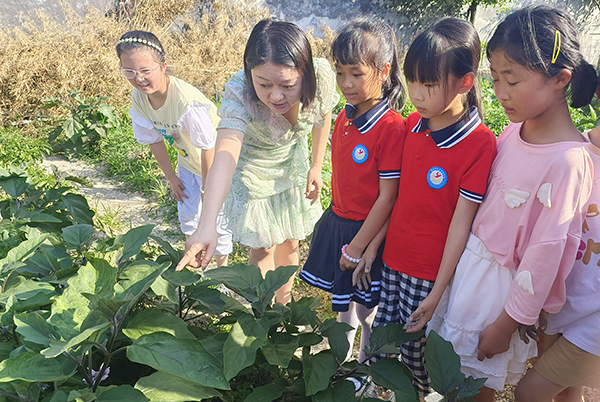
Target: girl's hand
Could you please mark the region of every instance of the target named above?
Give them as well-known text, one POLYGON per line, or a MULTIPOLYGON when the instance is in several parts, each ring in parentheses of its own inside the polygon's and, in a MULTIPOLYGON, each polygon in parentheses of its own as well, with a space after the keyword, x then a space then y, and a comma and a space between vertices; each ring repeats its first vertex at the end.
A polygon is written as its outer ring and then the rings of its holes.
POLYGON ((534 325, 520 325, 519 328, 519 336, 520 338, 525 344, 529 344, 530 338, 537 342, 539 342, 539 335, 538 328, 534 325))
MULTIPOLYGON (((349 260, 342 254, 341 258, 340 259, 340 268, 343 272, 347 269, 355 269, 358 265, 358 263, 352 262, 349 260)), ((350 257, 359 258, 361 257, 361 250, 358 250, 353 247, 352 247, 351 243, 346 247, 346 252, 350 257)))
POLYGON ((307 179, 307 183, 305 191, 305 197, 311 200, 311 206, 318 200, 321 190, 323 186, 323 182, 321 174, 321 166, 311 166, 308 172, 307 179))
POLYGON ((188 197, 184 192, 185 188, 178 176, 174 175, 172 178, 168 178, 175 198, 178 202, 183 203, 183 198, 188 198, 188 197))
POLYGON ((420 303, 418 307, 409 317, 409 321, 404 325, 404 329, 409 333, 416 332, 420 330, 430 321, 437 306, 439 302, 439 298, 435 297, 430 294, 420 303))
POLYGON ((357 286, 361 290, 366 290, 370 287, 371 279, 370 273, 372 265, 376 258, 377 254, 377 248, 374 248, 369 245, 365 251, 361 259, 353 273, 352 282, 353 286, 357 286))
POLYGON ((180 271, 187 265, 194 267, 201 267, 203 271, 207 266, 214 253, 217 243, 217 239, 216 224, 213 229, 203 230, 199 227, 187 240, 185 244, 185 253, 183 257, 176 267, 176 271, 180 271))
POLYGON ((519 323, 512 319, 504 310, 498 318, 498 319, 484 329, 479 336, 479 341, 477 359, 482 361, 486 358, 491 358, 495 355, 507 351, 509 348, 512 334, 518 329, 519 323))

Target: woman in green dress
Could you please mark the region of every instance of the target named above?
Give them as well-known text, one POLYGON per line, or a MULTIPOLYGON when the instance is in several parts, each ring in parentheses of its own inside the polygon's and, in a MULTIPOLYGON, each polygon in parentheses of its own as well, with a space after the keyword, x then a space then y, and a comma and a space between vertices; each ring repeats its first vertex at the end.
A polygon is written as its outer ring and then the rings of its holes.
MULTIPOLYGON (((310 45, 303 31, 292 23, 267 19, 260 22, 254 27, 247 43, 244 55, 244 69, 235 74, 225 85, 225 92, 219 112, 220 120, 214 161, 207 178, 203 209, 198 228, 186 243, 186 253, 176 269, 181 269, 186 265, 205 268, 214 252, 216 241, 215 223, 219 210, 223 204, 229 230, 233 232, 233 239, 251 248, 248 263, 259 266, 263 274, 282 265, 298 265, 298 241, 310 234, 322 211, 318 199, 322 187, 321 168, 331 125, 331 110, 339 98, 335 90, 335 75, 329 63, 323 59, 313 59, 310 45), (312 147, 309 151, 307 135, 312 132, 312 147)), ((277 292, 276 301, 285 303, 289 300, 291 281, 277 292)))

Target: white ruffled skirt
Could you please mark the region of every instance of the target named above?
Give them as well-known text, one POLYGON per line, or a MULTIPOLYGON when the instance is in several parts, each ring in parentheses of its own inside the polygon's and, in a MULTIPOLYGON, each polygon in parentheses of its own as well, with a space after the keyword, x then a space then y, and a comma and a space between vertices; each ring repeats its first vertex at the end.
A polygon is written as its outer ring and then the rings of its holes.
POLYGON ((515 271, 499 264, 481 241, 471 232, 465 249, 457 266, 454 276, 444 294, 428 326, 428 330, 433 330, 452 343, 461 360, 461 371, 467 376, 478 378, 488 377, 485 387, 502 390, 505 384, 516 384, 524 373, 528 359, 537 355, 537 346, 533 340, 526 344, 520 339, 517 331, 512 335, 509 350, 484 361, 477 360, 478 341, 481 331, 496 320, 503 310, 515 271))

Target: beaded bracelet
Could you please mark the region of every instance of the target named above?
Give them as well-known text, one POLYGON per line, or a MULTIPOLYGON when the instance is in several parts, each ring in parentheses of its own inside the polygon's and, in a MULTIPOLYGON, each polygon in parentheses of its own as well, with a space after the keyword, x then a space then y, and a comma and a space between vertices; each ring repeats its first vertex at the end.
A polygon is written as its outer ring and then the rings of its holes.
POLYGON ((341 250, 344 257, 345 258, 349 261, 355 263, 359 263, 361 259, 362 258, 354 258, 348 255, 346 251, 347 248, 349 244, 344 244, 346 245, 343 245, 341 250))

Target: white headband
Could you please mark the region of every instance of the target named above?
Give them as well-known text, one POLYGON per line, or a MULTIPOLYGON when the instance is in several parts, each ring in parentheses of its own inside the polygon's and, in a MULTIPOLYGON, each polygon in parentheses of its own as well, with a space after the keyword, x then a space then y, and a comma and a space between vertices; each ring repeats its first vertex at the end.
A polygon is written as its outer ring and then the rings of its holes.
POLYGON ((160 46, 152 42, 148 41, 144 39, 136 38, 123 38, 125 39, 120 39, 117 43, 117 45, 121 43, 127 43, 134 42, 141 43, 148 46, 152 47, 157 50, 162 54, 164 54, 164 53, 160 46))

